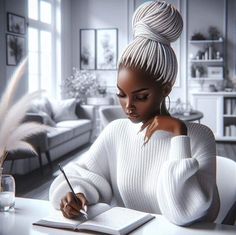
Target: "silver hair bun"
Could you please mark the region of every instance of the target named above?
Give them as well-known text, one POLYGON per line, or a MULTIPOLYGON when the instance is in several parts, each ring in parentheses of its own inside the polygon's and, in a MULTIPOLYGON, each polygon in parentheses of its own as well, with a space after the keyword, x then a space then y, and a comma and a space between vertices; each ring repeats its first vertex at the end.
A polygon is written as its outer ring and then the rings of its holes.
POLYGON ((165 44, 169 44, 172 42, 176 41, 179 37, 182 31, 183 27, 183 23, 182 18, 179 12, 171 5, 163 1, 162 2, 156 1, 151 2, 147 2, 138 7, 133 16, 132 22, 134 37, 138 37, 138 36, 153 40, 165 44))
POLYGON ((176 56, 170 44, 172 42, 178 39, 182 31, 183 23, 180 13, 171 5, 165 2, 153 1, 151 2, 146 2, 139 7, 135 12, 133 16, 133 22, 134 39, 125 49, 119 60, 119 66, 135 67, 146 71, 157 81, 163 84, 169 83, 169 84, 173 85, 175 81, 178 69, 178 66, 176 56))

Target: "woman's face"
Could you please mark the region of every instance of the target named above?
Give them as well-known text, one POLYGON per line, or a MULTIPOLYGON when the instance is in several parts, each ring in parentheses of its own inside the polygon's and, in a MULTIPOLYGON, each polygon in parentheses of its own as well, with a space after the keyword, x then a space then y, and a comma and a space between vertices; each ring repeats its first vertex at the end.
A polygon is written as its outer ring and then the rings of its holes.
POLYGON ((118 90, 117 95, 123 110, 131 121, 135 123, 143 122, 143 123, 147 121, 151 118, 160 113, 160 105, 164 100, 163 92, 160 86, 152 79, 148 77, 142 72, 138 70, 134 70, 126 68, 122 68, 118 73, 117 86, 118 90))

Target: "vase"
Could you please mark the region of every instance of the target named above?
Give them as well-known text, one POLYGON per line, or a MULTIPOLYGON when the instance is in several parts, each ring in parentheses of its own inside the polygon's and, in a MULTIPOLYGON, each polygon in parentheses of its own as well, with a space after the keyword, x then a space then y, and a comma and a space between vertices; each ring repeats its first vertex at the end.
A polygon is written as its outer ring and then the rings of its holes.
POLYGON ((10 210, 14 208, 15 202, 15 182, 14 177, 8 174, 2 174, 3 169, 1 167, 0 170, 0 210, 1 212, 5 212, 10 210))

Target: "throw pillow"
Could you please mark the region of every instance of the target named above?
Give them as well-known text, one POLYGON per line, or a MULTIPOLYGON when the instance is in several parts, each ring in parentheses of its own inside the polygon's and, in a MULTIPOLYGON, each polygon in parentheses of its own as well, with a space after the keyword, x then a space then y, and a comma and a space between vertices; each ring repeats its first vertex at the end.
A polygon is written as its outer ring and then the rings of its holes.
POLYGON ((77 120, 78 118, 75 112, 76 108, 76 99, 72 98, 74 99, 68 99, 52 102, 53 116, 54 121, 57 122, 69 120, 77 120))
POLYGON ((27 111, 30 112, 36 113, 41 112, 43 112, 47 114, 51 119, 53 115, 52 107, 48 99, 49 98, 44 97, 40 99, 38 99, 33 101, 29 110, 27 111))

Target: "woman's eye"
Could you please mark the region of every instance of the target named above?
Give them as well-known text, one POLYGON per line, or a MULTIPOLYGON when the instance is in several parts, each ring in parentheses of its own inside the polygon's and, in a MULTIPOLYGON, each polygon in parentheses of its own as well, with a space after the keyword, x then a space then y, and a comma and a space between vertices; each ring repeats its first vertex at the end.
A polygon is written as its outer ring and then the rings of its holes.
POLYGON ((143 101, 147 100, 148 96, 149 95, 138 95, 134 98, 139 101, 143 101))
POLYGON ((116 93, 117 97, 122 98, 126 97, 125 96, 124 94, 120 93, 116 93))

